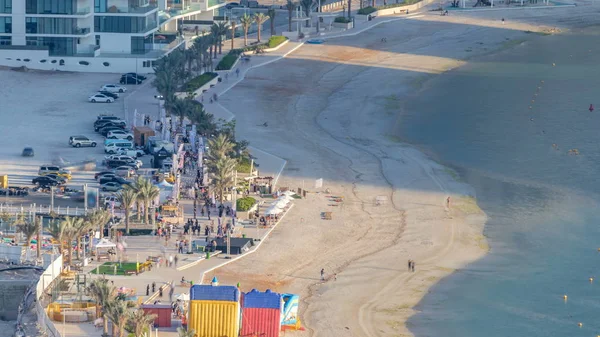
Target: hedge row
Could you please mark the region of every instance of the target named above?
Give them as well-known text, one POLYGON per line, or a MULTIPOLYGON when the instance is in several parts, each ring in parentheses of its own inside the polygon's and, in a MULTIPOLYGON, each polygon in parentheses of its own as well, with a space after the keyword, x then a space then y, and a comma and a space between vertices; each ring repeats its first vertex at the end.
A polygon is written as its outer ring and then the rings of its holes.
POLYGON ((350 19, 343 16, 339 16, 334 19, 334 22, 339 23, 348 23, 352 21, 350 19))
POLYGON ((372 13, 378 10, 375 7, 369 6, 361 9, 359 9, 357 13, 360 15, 367 15, 372 13))
POLYGON ((268 48, 274 48, 278 46, 287 40, 288 38, 284 36, 271 36, 269 39, 269 41, 267 43, 268 48))
POLYGON ((239 57, 240 53, 233 52, 237 50, 232 50, 225 56, 224 56, 218 64, 216 68, 216 70, 230 70, 233 66, 239 57))
POLYGON ((236 204, 236 210, 241 212, 250 210, 252 207, 256 202, 255 198, 249 197, 243 197, 245 198, 237 199, 236 204))
POLYGON ((186 83, 183 87, 183 91, 188 92, 192 92, 197 90, 204 85, 219 75, 217 73, 207 72, 192 79, 186 83))

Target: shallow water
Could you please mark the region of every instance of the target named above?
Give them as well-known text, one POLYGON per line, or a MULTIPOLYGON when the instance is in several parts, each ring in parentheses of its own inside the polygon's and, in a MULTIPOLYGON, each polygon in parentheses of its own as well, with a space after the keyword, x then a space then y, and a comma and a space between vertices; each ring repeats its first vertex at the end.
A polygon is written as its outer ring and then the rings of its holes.
POLYGON ((538 37, 509 51, 476 61, 433 80, 419 96, 406 102, 405 113, 399 118, 398 133, 405 139, 430 151, 441 161, 458 169, 463 179, 475 188, 480 205, 489 217, 485 230, 491 249, 487 256, 441 281, 416 308, 421 312, 409 320, 408 325, 416 336, 499 336, 594 336, 600 334, 600 323, 596 319, 600 309, 600 273, 596 266, 600 255, 599 196, 600 134, 600 76, 598 31, 574 32, 567 35, 538 37), (566 154, 569 149, 579 149, 579 156, 566 154), (599 108, 591 114, 588 109, 591 102, 599 108), (563 294, 568 294, 568 302, 563 300, 563 294), (589 278, 594 276, 598 279, 590 283, 589 278))

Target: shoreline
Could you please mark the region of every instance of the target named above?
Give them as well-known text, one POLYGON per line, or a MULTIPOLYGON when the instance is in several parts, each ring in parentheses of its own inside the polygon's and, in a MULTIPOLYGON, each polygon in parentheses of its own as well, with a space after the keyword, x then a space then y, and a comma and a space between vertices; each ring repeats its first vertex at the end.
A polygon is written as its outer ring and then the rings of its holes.
MULTIPOLYGON (((415 168, 425 172, 425 178, 433 180, 442 191, 435 196, 420 196, 424 199, 435 200, 425 207, 417 210, 411 209, 404 204, 404 209, 391 211, 403 213, 399 217, 404 224, 394 232, 398 238, 377 249, 363 252, 355 255, 342 263, 337 263, 331 270, 337 274, 339 284, 345 279, 352 282, 344 282, 344 287, 355 287, 359 280, 346 278, 345 274, 350 273, 356 269, 353 265, 367 260, 380 258, 380 253, 389 250, 402 250, 398 252, 394 252, 395 256, 407 256, 406 248, 410 246, 415 239, 422 239, 411 230, 419 231, 423 230, 423 225, 428 221, 422 221, 424 216, 431 217, 433 212, 437 212, 437 221, 442 220, 448 228, 443 229, 451 233, 445 233, 446 244, 440 244, 441 250, 437 246, 434 255, 425 248, 417 258, 417 273, 394 273, 395 275, 384 275, 388 279, 383 282, 385 286, 379 287, 376 281, 368 286, 380 289, 369 301, 357 301, 365 303, 357 308, 359 322, 357 327, 363 331, 362 335, 374 336, 381 335, 379 331, 375 331, 373 321, 381 320, 381 316, 392 316, 397 322, 393 324, 386 324, 384 317, 384 325, 390 325, 394 333, 412 334, 405 325, 407 319, 415 313, 414 306, 418 304, 430 287, 446 276, 450 275, 453 271, 487 254, 487 245, 483 233, 485 221, 485 216, 477 206, 475 201, 468 192, 463 194, 468 197, 453 198, 453 213, 449 216, 444 209, 442 195, 447 191, 465 191, 465 186, 458 186, 463 184, 456 180, 454 171, 437 163, 427 156, 420 152, 412 145, 408 146, 379 139, 383 142, 377 146, 377 150, 381 151, 381 147, 387 147, 400 147, 403 158, 412 161, 415 168), (404 281, 404 287, 415 286, 413 293, 403 293, 403 302, 396 299, 389 300, 395 287, 399 287, 399 281, 404 281), (455 241, 456 232, 470 231, 472 241, 467 241, 466 247, 458 247, 455 241), (386 300, 393 303, 404 302, 401 306, 394 308, 382 308, 381 303, 386 300), (461 253, 460 257, 452 257, 449 262, 445 260, 450 253, 461 253), (417 279, 414 275, 418 275, 422 279, 417 279), (372 317, 374 311, 378 317, 372 317), (474 251, 467 251, 470 247, 474 251), (398 316, 402 317, 398 322, 398 316), (405 297, 409 297, 409 302, 405 297)), ((294 284, 294 272, 305 272, 306 266, 292 269, 292 273, 281 272, 277 281, 267 280, 259 276, 261 268, 268 271, 269 269, 264 266, 260 266, 261 260, 256 256, 243 262, 239 261, 239 266, 230 265, 224 270, 216 272, 221 280, 247 275, 252 280, 244 281, 252 285, 266 285, 278 288, 284 288, 288 291, 301 290, 304 284, 307 291, 301 297, 305 305, 302 309, 302 316, 308 324, 309 335, 321 334, 326 335, 334 335, 337 328, 333 329, 330 324, 322 329, 324 322, 319 322, 318 316, 323 314, 323 305, 328 302, 339 303, 340 298, 344 296, 337 287, 332 287, 333 281, 321 282, 295 282, 303 284, 294 284), (248 274, 249 266, 253 266, 253 274, 248 274)), ((351 141, 346 142, 343 137, 329 132, 328 139, 341 144, 334 144, 333 148, 338 147, 351 146, 353 151, 370 153, 369 147, 356 144, 357 139, 347 136, 345 137, 351 141)), ((312 116, 316 129, 331 130, 329 123, 322 120, 331 117, 336 117, 334 113, 324 114, 322 109, 317 114, 312 116)), ((282 243, 273 242, 273 239, 266 243, 263 251, 254 255, 269 255, 267 251, 276 252, 282 243)), ((407 188, 403 183, 397 184, 392 184, 391 196, 399 199, 399 205, 404 200, 396 195, 401 191, 403 187, 407 188)), ((282 179, 291 186, 298 181, 298 177, 289 176, 290 172, 283 172, 282 179)), ((288 227, 292 225, 295 219, 286 219, 276 231, 280 232, 289 231, 288 227)), ((435 237, 436 233, 430 227, 430 231, 424 237, 435 238, 441 241, 445 239, 435 237)), ((386 176, 384 172, 388 164, 380 157, 382 176, 386 176)), ((339 155, 341 150, 334 150, 330 147, 327 152, 333 155, 339 155)), ((348 191, 348 187, 338 183, 335 188, 348 191)), ((294 211, 297 221, 299 208, 310 209, 305 206, 300 206, 294 211)), ((305 125, 303 120, 294 120, 295 124, 305 125)), ((309 201, 322 203, 318 196, 309 201)), ((368 228, 362 235, 367 236, 373 228, 368 228)), ((305 134, 304 138, 315 136, 314 132, 305 134)), ((266 276, 277 278, 276 273, 267 273, 266 276)), ((300 100, 298 97, 292 105, 297 106, 300 100)), ((495 54, 502 51, 498 49, 487 54, 495 54)), ((288 59, 298 59, 297 55, 291 55, 288 59)), ((422 83, 421 88, 425 87, 429 79, 422 83)), ((349 166, 351 170, 354 164, 351 159, 349 166)), ((383 151, 386 160, 390 154, 383 151)), ((333 317, 338 318, 338 312, 334 312, 333 317)), ((297 114, 291 114, 292 117, 297 118, 297 114)), ((281 150, 276 150, 276 155, 281 152, 281 150)), ((342 326, 339 332, 345 331, 342 326)), ((345 330, 353 330, 346 326, 345 330)), ((296 53, 303 52, 303 48, 296 53)), ((290 165, 295 166, 293 160, 290 165)), ((318 135, 317 140, 323 137, 318 135)), ((352 325, 349 321, 345 324, 352 325)), ((430 79, 435 77, 429 75, 430 79)), ((328 315, 333 313, 327 311, 328 315)), ((331 103, 326 101, 326 105, 331 103)), ((509 46, 505 49, 515 46, 509 46)), ((256 146, 260 148, 266 147, 256 146)), ((313 269, 317 269, 316 265, 313 269)))

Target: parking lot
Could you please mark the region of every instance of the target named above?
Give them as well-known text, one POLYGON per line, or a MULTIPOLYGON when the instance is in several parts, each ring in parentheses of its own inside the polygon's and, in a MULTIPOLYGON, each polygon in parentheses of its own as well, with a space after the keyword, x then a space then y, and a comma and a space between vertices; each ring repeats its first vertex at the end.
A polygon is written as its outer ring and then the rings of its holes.
MULTIPOLYGON (((102 85, 109 83, 118 83, 121 74, 98 74, 49 72, 0 70, 0 82, 11 84, 0 86, 0 96, 2 100, 0 107, 0 133, 2 140, 0 147, 0 175, 9 174, 9 186, 32 186, 31 180, 36 177, 39 166, 51 164, 60 157, 68 162, 75 163, 90 159, 100 163, 104 157, 103 146, 104 138, 93 130, 93 123, 99 114, 112 114, 116 116, 124 117, 124 98, 140 86, 126 85, 128 90, 112 103, 90 103, 87 98, 98 91, 102 85), (69 145, 69 136, 84 135, 97 142, 97 147, 88 147, 74 148, 69 145), (32 147, 36 154, 32 157, 21 157, 24 147, 32 147)), ((73 178, 68 185, 79 189, 85 183, 95 183, 92 172, 73 172, 73 178)))

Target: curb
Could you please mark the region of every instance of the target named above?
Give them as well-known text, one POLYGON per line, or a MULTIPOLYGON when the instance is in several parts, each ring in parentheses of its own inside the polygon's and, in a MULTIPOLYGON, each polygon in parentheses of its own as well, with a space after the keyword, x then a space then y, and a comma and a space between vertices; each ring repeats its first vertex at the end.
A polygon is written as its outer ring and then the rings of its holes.
POLYGON ((270 228, 267 232, 261 239, 254 249, 244 254, 228 260, 222 264, 211 268, 203 272, 200 278, 200 284, 204 284, 204 279, 206 274, 211 272, 228 264, 238 260, 244 257, 252 254, 256 252, 265 241, 273 230, 278 226, 285 217, 290 210, 296 205, 292 204, 290 208, 280 217, 278 222, 274 226, 270 228))
POLYGON ((279 49, 288 43, 290 40, 288 37, 286 40, 279 45, 273 48, 268 48, 263 51, 267 52, 270 52, 275 51, 279 49))
POLYGON ((570 7, 577 7, 577 6, 573 4, 573 5, 568 4, 566 5, 543 6, 521 7, 513 7, 499 8, 495 7, 491 8, 471 9, 465 8, 461 8, 453 10, 453 11, 457 13, 464 12, 473 12, 490 11, 511 10, 515 10, 538 9, 550 9, 570 7))

